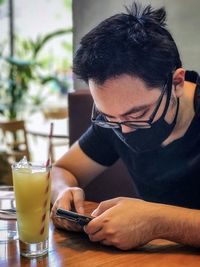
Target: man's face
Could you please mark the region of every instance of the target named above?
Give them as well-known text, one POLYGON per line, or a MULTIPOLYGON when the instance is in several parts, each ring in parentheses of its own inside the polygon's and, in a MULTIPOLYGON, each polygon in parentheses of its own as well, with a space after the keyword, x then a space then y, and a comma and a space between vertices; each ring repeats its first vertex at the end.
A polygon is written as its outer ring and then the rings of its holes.
MULTIPOLYGON (((161 93, 161 88, 150 88, 139 78, 127 75, 121 75, 119 77, 107 80, 103 85, 96 84, 93 80, 89 80, 89 84, 90 90, 96 106, 98 110, 106 116, 107 120, 119 122, 131 120, 148 120, 153 112, 157 102, 161 93)), ((173 101, 171 101, 169 108, 170 112, 167 113, 166 120, 169 124, 173 119, 175 111, 173 107, 173 101)), ((166 95, 164 95, 160 106, 154 120, 155 121, 160 117, 164 109, 166 101, 166 95)), ((127 133, 134 130, 126 126, 122 125, 122 132, 127 133)), ((173 97, 173 90, 172 95, 173 97)))

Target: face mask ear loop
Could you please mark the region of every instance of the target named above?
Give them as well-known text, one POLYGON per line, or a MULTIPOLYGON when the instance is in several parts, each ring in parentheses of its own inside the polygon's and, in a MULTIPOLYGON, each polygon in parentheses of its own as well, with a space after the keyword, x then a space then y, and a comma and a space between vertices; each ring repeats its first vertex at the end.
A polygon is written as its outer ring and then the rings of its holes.
POLYGON ((171 73, 169 77, 169 81, 167 83, 167 100, 165 106, 165 108, 163 112, 162 117, 165 118, 165 116, 168 110, 171 97, 172 89, 172 84, 173 74, 171 73))
POLYGON ((179 107, 179 98, 177 98, 177 106, 175 116, 173 122, 174 123, 176 123, 178 115, 179 107))

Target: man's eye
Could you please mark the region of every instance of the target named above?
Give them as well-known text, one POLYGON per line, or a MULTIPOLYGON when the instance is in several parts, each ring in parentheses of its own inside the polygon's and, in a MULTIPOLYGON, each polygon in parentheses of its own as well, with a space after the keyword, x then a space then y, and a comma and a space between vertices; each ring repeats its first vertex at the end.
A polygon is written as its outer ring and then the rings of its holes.
POLYGON ((141 113, 137 115, 133 115, 133 114, 128 116, 129 120, 131 119, 134 120, 142 119, 148 112, 149 109, 144 110, 142 113, 141 113))

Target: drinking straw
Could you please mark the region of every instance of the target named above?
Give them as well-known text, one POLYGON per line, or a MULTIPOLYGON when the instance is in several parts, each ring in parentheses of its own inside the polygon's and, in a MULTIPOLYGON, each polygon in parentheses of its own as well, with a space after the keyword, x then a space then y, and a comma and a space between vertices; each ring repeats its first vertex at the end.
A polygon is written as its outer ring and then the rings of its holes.
MULTIPOLYGON (((47 216, 46 212, 48 201, 48 192, 50 189, 49 181, 50 175, 50 168, 48 171, 47 178, 47 182, 45 191, 45 195, 46 197, 43 206, 44 211, 42 215, 41 226, 40 231, 40 235, 44 235, 43 234, 45 230, 45 226, 46 214, 47 216)), ((50 130, 48 138, 49 142, 48 147, 48 158, 46 164, 46 168, 48 168, 51 164, 51 158, 52 146, 51 139, 53 135, 53 129, 54 125, 51 121, 50 128, 50 130)))
POLYGON ((51 141, 53 134, 54 125, 53 122, 51 122, 50 127, 50 129, 48 137, 49 142, 48 147, 48 158, 46 163, 46 167, 50 166, 51 162, 52 147, 52 143, 51 141))

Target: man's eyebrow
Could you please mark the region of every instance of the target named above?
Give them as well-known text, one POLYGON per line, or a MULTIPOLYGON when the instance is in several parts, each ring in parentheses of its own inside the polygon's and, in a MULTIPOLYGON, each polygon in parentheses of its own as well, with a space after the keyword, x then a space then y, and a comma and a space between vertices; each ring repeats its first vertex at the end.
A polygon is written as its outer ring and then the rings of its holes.
MULTIPOLYGON (((127 116, 127 115, 142 111, 143 111, 148 108, 150 107, 150 103, 149 105, 145 104, 147 105, 142 105, 137 107, 133 107, 124 113, 119 115, 119 116, 124 117, 122 116, 127 116)), ((111 118, 115 118, 115 116, 107 114, 103 112, 98 109, 99 112, 105 116, 111 118)))

